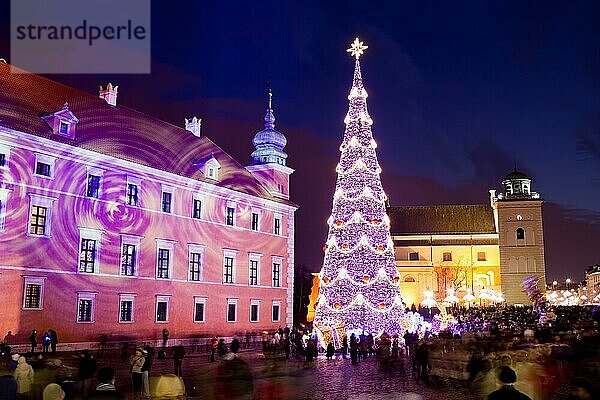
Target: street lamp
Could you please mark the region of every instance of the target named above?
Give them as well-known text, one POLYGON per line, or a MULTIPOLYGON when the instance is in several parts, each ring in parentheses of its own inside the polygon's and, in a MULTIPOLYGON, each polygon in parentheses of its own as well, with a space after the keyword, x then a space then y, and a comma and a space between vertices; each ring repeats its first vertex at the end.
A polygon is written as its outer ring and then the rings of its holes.
POLYGON ((553 287, 553 289, 555 289, 558 283, 555 279, 552 283, 553 287))
POLYGON ((571 279, 569 278, 567 278, 565 282, 566 284, 567 289, 569 289, 569 286, 571 282, 571 279))

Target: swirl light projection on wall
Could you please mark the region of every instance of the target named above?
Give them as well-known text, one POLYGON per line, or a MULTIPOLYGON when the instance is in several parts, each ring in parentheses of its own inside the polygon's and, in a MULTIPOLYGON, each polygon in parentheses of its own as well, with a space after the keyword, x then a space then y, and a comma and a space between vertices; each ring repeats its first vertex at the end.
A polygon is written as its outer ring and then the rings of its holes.
POLYGON ((391 335, 402 334, 410 324, 405 316, 403 303, 399 288, 399 277, 394 261, 393 242, 390 235, 389 221, 385 207, 386 196, 383 190, 380 178, 381 169, 377 161, 376 146, 371 129, 373 122, 368 113, 366 100, 367 94, 362 82, 360 64, 357 57, 352 88, 349 95, 349 110, 345 118, 346 129, 340 149, 341 155, 336 170, 338 175, 331 216, 328 220, 329 231, 327 241, 324 247, 324 265, 320 273, 319 297, 316 304, 314 325, 323 329, 343 323, 349 331, 363 331, 378 334, 385 332, 391 335))

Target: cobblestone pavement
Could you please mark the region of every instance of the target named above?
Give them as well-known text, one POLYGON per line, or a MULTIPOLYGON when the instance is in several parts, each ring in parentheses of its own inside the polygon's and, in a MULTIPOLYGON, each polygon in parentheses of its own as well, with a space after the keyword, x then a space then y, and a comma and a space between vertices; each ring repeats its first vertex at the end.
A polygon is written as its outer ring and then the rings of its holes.
MULTIPOLYGON (((349 359, 344 360, 340 358, 329 361, 322 356, 317 358, 312 365, 307 365, 301 361, 267 358, 259 351, 240 351, 240 357, 248 361, 253 372, 256 398, 262 400, 306 399, 317 400, 400 399, 404 400, 431 399, 439 400, 470 399, 472 395, 467 385, 457 382, 440 382, 428 385, 416 382, 411 376, 409 368, 403 368, 400 362, 384 368, 377 361, 375 357, 370 357, 356 365, 352 365, 349 359)), ((186 356, 183 362, 183 377, 189 399, 203 399, 210 400, 214 399, 213 384, 218 362, 208 363, 208 354, 200 353, 186 356)), ((114 354, 98 354, 98 367, 111 365, 117 369, 117 388, 125 393, 131 393, 131 385, 128 370, 128 362, 123 360, 114 354)), ((150 376, 173 373, 173 360, 168 358, 163 360, 155 358, 150 376)), ((70 364, 75 363, 73 357, 70 364)))

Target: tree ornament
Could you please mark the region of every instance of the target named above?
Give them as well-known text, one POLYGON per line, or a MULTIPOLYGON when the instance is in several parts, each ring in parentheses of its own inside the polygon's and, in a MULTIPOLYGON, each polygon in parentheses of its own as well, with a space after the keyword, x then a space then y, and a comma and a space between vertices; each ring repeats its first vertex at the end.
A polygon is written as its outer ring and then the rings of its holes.
POLYGON ((368 275, 364 275, 362 278, 363 282, 367 283, 368 281, 369 283, 370 277, 369 275, 368 275))
POLYGON ((323 252, 326 252, 328 248, 327 244, 326 246, 325 244, 323 247, 323 252))
POLYGON ((337 220, 335 224, 339 227, 340 226, 344 223, 343 222, 342 220, 337 220))
POLYGON ((342 246, 342 249, 347 250, 349 249, 349 245, 348 243, 344 243, 342 246))
POLYGON ((326 277, 325 277, 322 279, 324 283, 328 283, 330 280, 330 278, 326 277))
POLYGON ((338 310, 341 309, 341 304, 340 302, 336 302, 335 304, 334 302, 334 309, 338 310))
POLYGON ((386 304, 384 302, 380 302, 382 303, 379 303, 378 308, 382 310, 386 308, 386 304))

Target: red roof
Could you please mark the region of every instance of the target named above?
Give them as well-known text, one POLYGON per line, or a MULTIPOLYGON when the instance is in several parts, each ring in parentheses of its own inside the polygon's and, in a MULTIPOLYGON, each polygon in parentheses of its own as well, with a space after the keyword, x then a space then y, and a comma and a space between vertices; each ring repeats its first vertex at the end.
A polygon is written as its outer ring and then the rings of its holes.
POLYGON ((123 106, 111 106, 99 97, 73 88, 0 62, 0 125, 8 128, 132 162, 200 181, 208 182, 243 193, 295 206, 293 202, 273 196, 239 163, 206 136, 198 138, 185 129, 123 106), (41 117, 62 109, 66 101, 78 121, 74 140, 52 134, 51 129, 41 117), (204 177, 194 163, 211 155, 212 152, 221 165, 218 182, 204 177))

